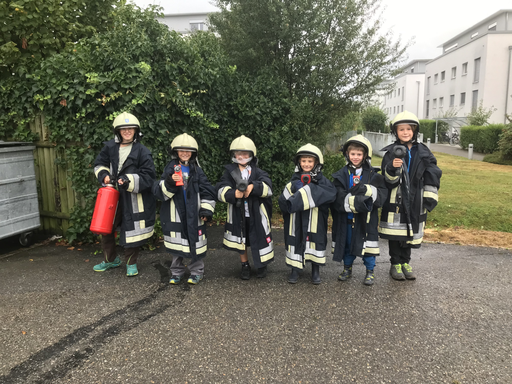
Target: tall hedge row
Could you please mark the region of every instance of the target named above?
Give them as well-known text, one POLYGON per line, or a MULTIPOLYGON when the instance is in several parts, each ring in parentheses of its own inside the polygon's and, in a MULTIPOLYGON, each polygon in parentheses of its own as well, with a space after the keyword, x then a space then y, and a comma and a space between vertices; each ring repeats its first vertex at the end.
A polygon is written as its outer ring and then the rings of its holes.
MULTIPOLYGON (((243 134, 253 139, 257 147, 261 167, 268 171, 274 183, 274 193, 278 195, 293 170, 292 158, 298 147, 307 142, 314 142, 320 137, 309 129, 315 116, 308 100, 299 101, 291 98, 282 84, 268 73, 262 73, 252 76, 241 74, 229 64, 219 45, 218 39, 212 33, 197 33, 185 38, 156 21, 154 12, 131 6, 118 7, 116 21, 112 29, 76 44, 72 50, 52 56, 31 74, 27 74, 25 83, 19 85, 15 92, 22 93, 26 103, 31 102, 45 115, 45 121, 51 132, 50 140, 65 150, 72 167, 71 178, 75 189, 86 201, 85 207, 77 206, 71 216, 72 226, 67 234, 69 240, 91 238, 88 230, 98 184, 93 175, 92 164, 104 141, 113 138, 112 121, 121 111, 129 111, 139 118, 144 135, 143 143, 152 151, 158 175, 168 160, 168 147, 175 136, 185 132, 195 137, 199 144, 199 160, 212 183, 219 179, 225 164, 230 162, 228 150, 231 140, 243 134), (71 146, 66 143, 78 143, 71 146)), ((17 138, 30 137, 29 129, 20 124, 16 130, 17 138)))
MULTIPOLYGON (((436 120, 431 120, 425 119, 420 121, 420 130, 423 134, 423 138, 424 142, 427 142, 427 139, 430 138, 432 143, 435 143, 436 124, 436 120)), ((443 142, 443 139, 449 127, 446 122, 438 121, 437 125, 437 129, 438 137, 439 142, 443 142)))
POLYGON ((498 144, 502 133, 505 127, 505 124, 491 124, 493 125, 481 126, 467 126, 461 128, 460 142, 461 148, 468 149, 469 144, 473 144, 473 148, 475 152, 484 153, 492 153, 498 150, 498 144))

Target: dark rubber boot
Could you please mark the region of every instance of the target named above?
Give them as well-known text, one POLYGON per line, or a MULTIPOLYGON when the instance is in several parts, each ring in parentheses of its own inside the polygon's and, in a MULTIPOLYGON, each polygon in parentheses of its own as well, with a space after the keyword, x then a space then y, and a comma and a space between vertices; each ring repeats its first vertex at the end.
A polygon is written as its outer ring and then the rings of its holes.
POLYGON ((320 274, 320 266, 317 264, 312 264, 312 283, 316 285, 317 285, 321 283, 320 274))
POLYGON ((297 283, 297 282, 299 278, 299 269, 294 267, 293 266, 290 274, 288 280, 289 283, 293 284, 297 283))
POLYGON ((250 278, 251 272, 251 268, 249 264, 250 263, 242 263, 241 275, 241 279, 244 280, 249 280, 250 278))

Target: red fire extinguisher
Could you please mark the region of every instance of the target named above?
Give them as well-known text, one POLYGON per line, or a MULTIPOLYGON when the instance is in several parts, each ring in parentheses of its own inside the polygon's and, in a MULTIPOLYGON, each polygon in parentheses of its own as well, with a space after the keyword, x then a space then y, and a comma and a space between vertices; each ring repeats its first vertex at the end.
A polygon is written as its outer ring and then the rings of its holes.
POLYGON ((119 197, 119 193, 112 184, 107 184, 106 186, 99 189, 97 193, 97 198, 93 215, 90 227, 91 232, 97 234, 106 235, 112 233, 114 221, 118 205, 119 197))

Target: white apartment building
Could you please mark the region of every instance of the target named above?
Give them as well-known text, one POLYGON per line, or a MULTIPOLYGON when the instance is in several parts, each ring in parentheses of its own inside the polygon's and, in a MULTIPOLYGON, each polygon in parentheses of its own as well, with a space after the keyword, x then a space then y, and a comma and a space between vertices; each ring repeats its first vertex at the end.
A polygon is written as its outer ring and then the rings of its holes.
POLYGON ((172 14, 164 14, 164 18, 159 18, 158 21, 163 24, 167 25, 170 30, 174 30, 183 34, 189 34, 197 30, 201 30, 205 31, 208 30, 207 21, 208 17, 208 13, 194 13, 172 14))
POLYGON ((512 74, 511 70, 512 46, 512 10, 500 10, 441 45, 444 53, 426 64, 425 111, 424 118, 442 117, 449 110, 458 117, 464 117, 482 101, 484 108, 496 108, 490 119, 489 123, 506 123, 505 114, 512 114, 512 74))
POLYGON ((380 93, 378 97, 378 104, 383 111, 387 114, 388 119, 392 120, 396 114, 405 110, 413 113, 417 116, 423 116, 424 112, 425 74, 425 69, 426 63, 430 60, 416 60, 409 63, 402 68, 402 73, 397 76, 393 79, 382 83, 381 88, 390 89, 387 87, 392 86, 392 91, 385 93, 380 93))

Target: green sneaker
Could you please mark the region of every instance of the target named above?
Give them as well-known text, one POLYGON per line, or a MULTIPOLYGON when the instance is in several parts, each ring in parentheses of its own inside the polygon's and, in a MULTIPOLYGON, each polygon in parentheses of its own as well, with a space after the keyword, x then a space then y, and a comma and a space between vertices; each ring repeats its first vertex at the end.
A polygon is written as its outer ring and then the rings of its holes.
POLYGON ((352 265, 349 266, 345 264, 344 269, 340 275, 338 276, 338 280, 343 281, 345 281, 349 279, 352 275, 352 265))
POLYGON ((401 264, 397 264, 395 265, 391 265, 390 272, 391 277, 396 280, 406 280, 406 279, 403 272, 402 273, 402 268, 401 264))
POLYGON ((202 280, 203 276, 204 275, 191 275, 188 280, 187 282, 190 284, 196 285, 197 284, 202 280))
POLYGON ((119 267, 121 264, 121 260, 118 258, 120 257, 116 257, 114 261, 110 262, 107 262, 103 261, 102 263, 98 264, 93 267, 93 270, 99 272, 103 272, 109 269, 119 267))
POLYGON ((127 275, 128 277, 132 277, 138 275, 138 272, 137 265, 135 264, 131 265, 127 265, 127 275))
POLYGON ((367 268, 366 275, 364 282, 364 285, 366 285, 370 286, 374 284, 375 275, 373 270, 368 270, 367 268))
POLYGON ((402 270, 404 275, 407 280, 415 280, 416 278, 416 276, 413 271, 411 266, 409 264, 405 263, 403 264, 402 265, 402 270))
POLYGON ((169 283, 171 284, 175 284, 175 285, 180 283, 181 279, 181 276, 173 275, 170 280, 169 283))

